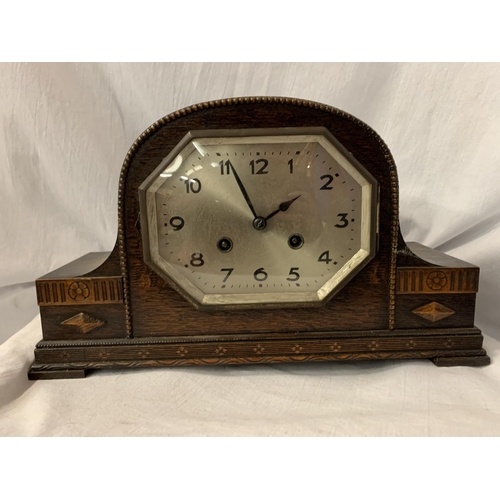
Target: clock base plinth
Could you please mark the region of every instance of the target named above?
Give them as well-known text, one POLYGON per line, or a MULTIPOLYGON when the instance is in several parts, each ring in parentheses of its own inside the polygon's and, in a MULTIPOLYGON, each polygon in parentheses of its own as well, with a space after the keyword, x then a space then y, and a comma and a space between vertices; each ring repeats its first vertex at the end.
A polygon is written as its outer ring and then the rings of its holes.
POLYGON ((486 366, 490 364, 490 358, 483 349, 483 353, 477 356, 445 356, 433 358, 431 360, 436 366, 441 367, 470 366, 473 367, 477 367, 486 366))
POLYGON ((87 374, 88 370, 82 369, 57 369, 53 369, 46 367, 38 367, 35 362, 31 367, 28 373, 28 380, 43 380, 64 379, 68 379, 85 378, 87 374))
POLYGON ((479 329, 473 327, 426 330, 387 330, 363 332, 348 331, 338 332, 311 332, 292 335, 267 334, 263 335, 245 335, 144 338, 74 341, 41 341, 35 351, 35 361, 29 372, 29 379, 83 378, 89 370, 102 369, 146 368, 193 365, 205 366, 210 365, 262 364, 271 363, 418 359, 428 359, 438 366, 483 366, 489 364, 489 358, 482 347, 483 337, 479 329))

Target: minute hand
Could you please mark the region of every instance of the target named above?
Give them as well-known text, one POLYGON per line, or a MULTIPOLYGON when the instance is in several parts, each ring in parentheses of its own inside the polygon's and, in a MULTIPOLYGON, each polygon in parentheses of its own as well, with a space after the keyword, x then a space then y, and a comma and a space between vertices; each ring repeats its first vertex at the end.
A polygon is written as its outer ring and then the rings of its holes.
POLYGON ((284 212, 287 211, 294 201, 298 199, 301 195, 299 195, 293 199, 281 203, 278 209, 273 212, 265 218, 266 221, 273 217, 282 211, 284 212))
POLYGON ((232 165, 233 164, 230 164, 231 170, 242 193, 248 206, 253 214, 254 218, 258 218, 255 210, 251 202, 247 192, 240 179, 236 171, 232 165))

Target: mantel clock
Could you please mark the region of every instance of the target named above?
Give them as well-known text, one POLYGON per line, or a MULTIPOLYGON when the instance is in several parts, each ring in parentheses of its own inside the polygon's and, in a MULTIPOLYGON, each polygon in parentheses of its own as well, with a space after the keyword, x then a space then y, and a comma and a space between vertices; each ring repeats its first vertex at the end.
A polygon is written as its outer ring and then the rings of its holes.
POLYGON ((314 102, 291 98, 249 97, 208 102, 182 109, 157 121, 134 142, 125 159, 119 181, 118 240, 112 252, 89 254, 35 281, 43 331, 29 375, 30 379, 83 377, 91 369, 165 366, 382 359, 431 359, 437 366, 486 365, 490 360, 482 348, 483 336, 474 325, 475 295, 478 289, 479 268, 416 243, 405 243, 398 227, 398 183, 395 163, 385 143, 369 126, 343 111, 314 102))

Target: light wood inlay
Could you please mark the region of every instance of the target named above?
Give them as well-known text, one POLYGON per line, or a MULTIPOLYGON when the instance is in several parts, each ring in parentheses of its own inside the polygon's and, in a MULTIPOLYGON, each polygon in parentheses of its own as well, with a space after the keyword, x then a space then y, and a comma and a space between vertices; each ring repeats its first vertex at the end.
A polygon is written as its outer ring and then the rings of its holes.
POLYGON ((427 320, 432 322, 436 322, 441 320, 451 315, 455 314, 455 311, 437 302, 430 302, 430 303, 415 309, 412 312, 417 315, 418 315, 427 320))
POLYGON ((100 304, 112 304, 123 303, 122 277, 97 277, 95 278, 79 278, 55 280, 37 280, 36 285, 39 306, 58 306, 100 304))
POLYGON ((85 313, 80 313, 62 322, 61 324, 70 327, 74 328, 80 333, 89 333, 94 330, 104 325, 106 322, 100 319, 85 313))
POLYGON ((424 294, 463 293, 477 293, 478 289, 479 273, 479 269, 474 267, 449 269, 436 267, 419 267, 415 268, 401 268, 398 270, 397 287, 397 294, 424 294))

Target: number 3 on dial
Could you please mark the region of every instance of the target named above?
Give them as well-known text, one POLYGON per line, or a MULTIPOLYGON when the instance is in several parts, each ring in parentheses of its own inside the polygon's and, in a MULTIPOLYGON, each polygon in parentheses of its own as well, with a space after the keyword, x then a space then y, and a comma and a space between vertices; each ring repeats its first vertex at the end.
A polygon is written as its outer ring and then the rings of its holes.
POLYGON ((347 227, 349 223, 346 217, 347 217, 348 214, 346 213, 339 213, 338 216, 340 218, 340 222, 342 223, 336 224, 335 223, 335 227, 339 228, 343 228, 347 227))

